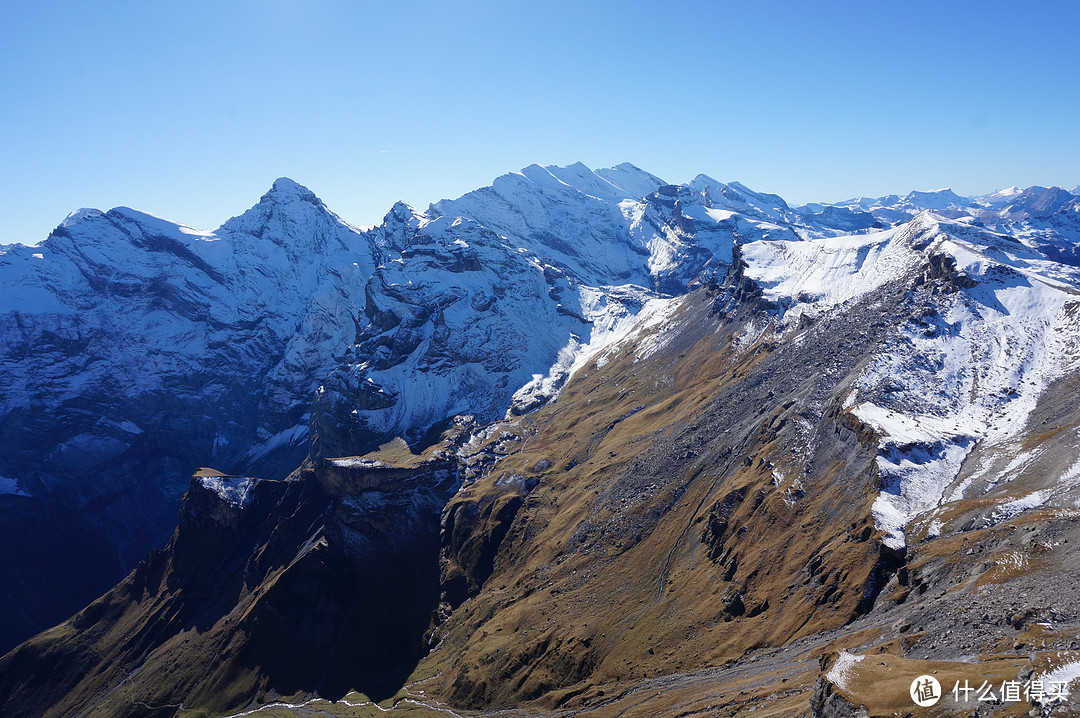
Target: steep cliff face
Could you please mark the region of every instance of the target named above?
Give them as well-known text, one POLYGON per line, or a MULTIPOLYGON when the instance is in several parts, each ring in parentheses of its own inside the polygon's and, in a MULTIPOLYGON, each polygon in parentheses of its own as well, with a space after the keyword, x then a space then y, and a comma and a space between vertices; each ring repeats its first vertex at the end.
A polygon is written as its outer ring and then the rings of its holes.
POLYGON ((438 513, 458 484, 456 469, 446 454, 431 450, 424 457, 409 454, 393 463, 377 458, 348 457, 306 468, 284 481, 227 476, 206 469, 193 478, 181 511, 179 525, 167 548, 153 553, 112 590, 64 624, 29 641, 0 662, 0 699, 5 715, 41 716, 80 713, 171 715, 188 707, 217 712, 294 695, 340 697, 354 689, 379 699, 397 689, 427 649, 425 638, 438 598, 438 513))

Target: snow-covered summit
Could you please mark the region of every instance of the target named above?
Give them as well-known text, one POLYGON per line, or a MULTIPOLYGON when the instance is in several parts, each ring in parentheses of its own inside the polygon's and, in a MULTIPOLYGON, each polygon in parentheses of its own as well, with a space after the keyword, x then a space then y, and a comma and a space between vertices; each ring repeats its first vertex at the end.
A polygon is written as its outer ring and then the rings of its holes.
POLYGON ((238 216, 229 219, 214 233, 218 236, 230 237, 237 241, 266 240, 287 248, 294 260, 304 253, 321 254, 342 249, 374 255, 361 266, 369 273, 375 266, 374 253, 368 242, 360 237, 361 233, 327 208, 315 194, 305 187, 287 178, 279 178, 255 206, 238 216))
POLYGON ((1006 495, 1020 465, 1013 460, 1037 400, 1054 382, 1080 366, 1075 295, 1080 291, 1080 270, 1059 263, 1014 239, 925 211, 903 225, 877 233, 794 242, 760 241, 743 246, 744 273, 762 288, 763 297, 775 305, 789 336, 848 302, 862 301, 887 284, 908 289, 911 305, 891 309, 909 320, 857 377, 844 405, 880 435, 878 468, 884 489, 874 504, 875 521, 891 547, 903 547, 909 526, 948 501, 981 496, 991 490, 1006 495))
POLYGON ((952 207, 962 207, 971 204, 970 198, 958 196, 950 187, 936 190, 922 191, 912 191, 904 197, 903 201, 911 206, 923 209, 940 210, 952 207))
POLYGON ((279 177, 273 182, 270 190, 263 196, 283 201, 287 201, 291 199, 297 199, 319 205, 323 204, 315 194, 311 190, 287 177, 279 177))
POLYGON ((593 171, 581 162, 563 166, 533 164, 512 175, 520 175, 538 186, 558 191, 569 189, 600 199, 608 200, 639 199, 665 183, 661 180, 650 175, 627 163, 607 170, 603 173, 593 171), (639 195, 641 189, 646 190, 639 195))
POLYGON ((103 215, 104 214, 101 210, 93 208, 81 208, 72 212, 62 221, 60 226, 68 226, 83 220, 103 215))
POLYGON ((654 191, 664 184, 659 179, 630 167, 612 168, 605 177, 578 163, 565 167, 533 165, 495 179, 491 186, 471 192, 455 200, 442 200, 431 205, 427 214, 466 217, 492 229, 515 244, 564 269, 590 285, 609 285, 631 283, 648 286, 651 282, 641 257, 648 252, 629 236, 630 221, 620 204, 640 201, 643 196, 634 196, 643 189, 654 191))
POLYGON ((990 193, 972 198, 976 204, 984 205, 994 209, 1000 209, 1008 204, 1017 196, 1024 191, 1016 185, 1011 187, 1000 189, 990 193))
POLYGON ((620 191, 625 199, 640 199, 655 191, 659 187, 666 184, 664 180, 625 161, 612 167, 594 170, 595 174, 610 183, 620 191))

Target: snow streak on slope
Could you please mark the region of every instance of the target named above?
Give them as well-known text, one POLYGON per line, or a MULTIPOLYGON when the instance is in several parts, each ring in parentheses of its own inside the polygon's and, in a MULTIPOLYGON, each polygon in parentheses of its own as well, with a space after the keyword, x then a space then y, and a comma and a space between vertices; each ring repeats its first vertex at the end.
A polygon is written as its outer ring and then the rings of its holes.
POLYGON ((560 389, 575 372, 592 358, 642 326, 654 312, 654 307, 674 301, 655 298, 654 294, 634 285, 594 288, 582 286, 578 288, 581 313, 591 326, 587 334, 572 335, 569 342, 559 351, 557 360, 546 373, 533 375, 531 380, 514 393, 512 403, 516 411, 535 406, 557 396, 560 389))
POLYGON ((905 544, 904 529, 916 515, 964 495, 965 485, 948 494, 965 458, 977 444, 1000 445, 1021 434, 1037 399, 1050 382, 1077 366, 1076 348, 1066 344, 1078 333, 1075 290, 1080 281, 1017 243, 963 224, 947 223, 925 212, 901 229, 864 236, 791 243, 755 243, 743 248, 748 274, 764 288, 764 296, 786 310, 785 321, 835 308, 890 281, 913 282, 909 306, 896 309, 909 314, 899 337, 866 367, 845 404, 882 436, 878 464, 883 490, 872 507, 877 525, 888 533, 887 543, 897 548, 905 544))

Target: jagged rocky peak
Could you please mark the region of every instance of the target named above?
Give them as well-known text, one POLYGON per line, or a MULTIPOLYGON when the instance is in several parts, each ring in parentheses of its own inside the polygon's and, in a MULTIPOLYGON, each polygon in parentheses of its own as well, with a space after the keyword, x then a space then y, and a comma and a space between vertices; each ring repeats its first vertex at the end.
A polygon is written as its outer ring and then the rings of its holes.
POLYGON ((271 188, 264 197, 278 202, 303 201, 321 206, 325 206, 319 198, 308 188, 287 177, 280 177, 274 181, 271 188))
POLYGON ((380 245, 399 252, 407 248, 416 236, 418 231, 428 220, 428 216, 402 201, 397 201, 383 219, 382 225, 374 230, 378 238, 380 245))
POLYGON ((321 253, 336 247, 356 247, 359 231, 330 210, 312 191, 290 179, 282 177, 276 180, 255 206, 240 215, 227 220, 218 230, 218 234, 240 237, 247 236, 269 241, 298 253, 306 252, 321 253))

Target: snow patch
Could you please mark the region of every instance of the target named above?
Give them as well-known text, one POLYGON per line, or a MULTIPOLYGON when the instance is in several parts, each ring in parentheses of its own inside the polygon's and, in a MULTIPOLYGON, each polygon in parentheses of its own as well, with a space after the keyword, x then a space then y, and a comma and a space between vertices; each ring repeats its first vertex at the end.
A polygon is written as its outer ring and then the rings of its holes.
POLYGON ((1052 497, 1054 492, 1050 489, 1036 491, 1003 504, 995 510, 992 517, 995 524, 1012 518, 1027 510, 1037 508, 1043 505, 1052 497))
POLYGON ((125 420, 113 424, 119 429, 129 434, 138 435, 144 433, 143 429, 130 420, 125 420))
POLYGON ((855 665, 864 660, 865 656, 850 653, 846 651, 841 651, 836 661, 827 673, 825 677, 829 681, 838 687, 845 690, 848 688, 849 684, 855 665))
POLYGON ((252 478, 242 477, 213 476, 200 478, 201 484, 218 495, 222 500, 231 505, 241 509, 245 508, 252 500, 251 490, 257 480, 252 478))
POLYGON ((0 495, 10 495, 26 497, 30 497, 30 494, 19 488, 17 479, 0 476, 0 495))
POLYGON ((746 275, 762 288, 764 298, 786 309, 800 303, 809 304, 814 311, 826 310, 853 298, 867 294, 891 279, 895 279, 916 261, 914 254, 900 242, 892 242, 898 230, 888 230, 867 235, 834 237, 802 241, 773 240, 753 242, 742 246, 742 258, 748 264, 746 275))
POLYGON ((1053 702, 1058 699, 1053 698, 1053 693, 1057 692, 1057 687, 1064 685, 1066 690, 1061 692, 1067 694, 1069 686, 1078 679, 1080 679, 1080 661, 1073 661, 1060 666, 1048 673, 1039 676, 1043 683, 1044 690, 1048 696, 1039 702, 1046 703, 1053 702))
MULTIPOLYGON (((247 452, 246 457, 249 461, 254 461, 282 448, 290 446, 296 446, 306 440, 308 433, 308 426, 304 424, 298 424, 294 426, 279 432, 263 442, 254 446, 247 452)), ((215 439, 215 449, 219 448, 219 435, 215 439)), ((220 444, 223 448, 227 443, 223 440, 220 444)))
POLYGON ((330 463, 333 467, 354 470, 361 470, 383 468, 387 465, 377 460, 359 457, 344 457, 340 458, 330 459, 330 463))

